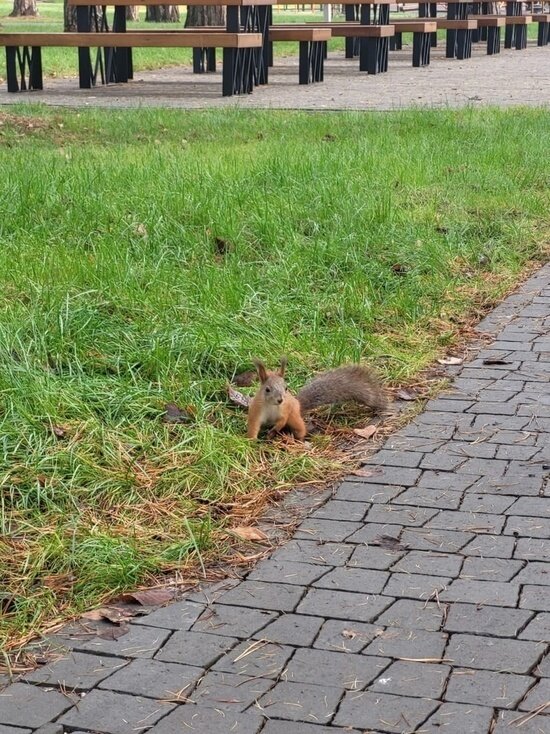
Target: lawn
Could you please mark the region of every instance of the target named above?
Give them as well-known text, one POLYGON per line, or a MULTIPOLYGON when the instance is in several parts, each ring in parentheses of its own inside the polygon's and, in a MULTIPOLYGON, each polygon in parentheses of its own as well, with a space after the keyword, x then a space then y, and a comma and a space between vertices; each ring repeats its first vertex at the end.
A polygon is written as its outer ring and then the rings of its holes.
POLYGON ((86 609, 112 594, 178 572, 183 579, 226 552, 229 542, 223 531, 258 510, 263 497, 293 485, 338 475, 337 457, 326 450, 331 438, 318 437, 305 447, 245 440, 245 415, 227 402, 225 384, 258 356, 273 364, 285 352, 293 390, 318 370, 360 360, 373 366, 392 384, 406 383, 459 339, 461 329, 499 299, 550 251, 550 113, 542 110, 482 110, 329 114, 221 111, 198 113, 154 110, 62 111, 24 107, 0 113, 0 446, 0 647, 13 645, 50 622, 86 609), (190 422, 172 425, 162 420, 167 402, 186 410, 190 422))

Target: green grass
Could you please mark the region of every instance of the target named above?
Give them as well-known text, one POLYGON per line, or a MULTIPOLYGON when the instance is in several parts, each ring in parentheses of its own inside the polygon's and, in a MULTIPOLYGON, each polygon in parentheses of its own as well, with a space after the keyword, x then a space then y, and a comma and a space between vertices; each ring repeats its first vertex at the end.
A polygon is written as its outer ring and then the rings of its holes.
POLYGON ((272 363, 287 353, 291 388, 297 388, 316 371, 358 360, 374 365, 387 380, 405 383, 457 339, 461 327, 504 294, 536 260, 547 256, 550 227, 550 113, 540 110, 323 114, 222 111, 199 113, 154 110, 61 112, 25 107, 2 113, 0 131, 0 203, 0 510, 0 646, 34 632, 49 621, 90 607, 108 595, 149 581, 154 574, 184 569, 222 554, 227 546, 221 533, 247 500, 298 482, 317 480, 336 470, 322 437, 309 449, 290 451, 272 443, 250 443, 244 438, 245 416, 226 402, 225 384, 257 355, 272 363), (166 402, 175 402, 194 416, 189 425, 166 425, 161 419, 166 402), (227 253, 219 254, 215 238, 223 239, 227 253))

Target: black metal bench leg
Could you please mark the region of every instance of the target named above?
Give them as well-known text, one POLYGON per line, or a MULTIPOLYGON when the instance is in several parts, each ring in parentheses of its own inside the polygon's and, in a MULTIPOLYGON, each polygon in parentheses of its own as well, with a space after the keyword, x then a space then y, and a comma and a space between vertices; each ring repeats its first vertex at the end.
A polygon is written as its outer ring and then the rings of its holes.
POLYGON ((457 42, 456 35, 456 31, 448 29, 446 37, 446 58, 455 58, 456 54, 456 46, 457 42))
POLYGON ((422 65, 422 54, 424 38, 425 34, 421 33, 413 33, 413 67, 418 67, 422 65))
POLYGON ((29 89, 42 90, 43 88, 43 77, 42 68, 41 47, 32 47, 31 51, 29 75, 29 89))
POLYGON ((380 69, 380 58, 379 54, 380 46, 378 38, 360 38, 360 71, 365 71, 369 74, 377 74, 380 69))
POLYGON ((511 49, 512 47, 513 42, 514 38, 514 26, 508 26, 508 24, 505 28, 505 44, 504 44, 506 49, 511 49))
POLYGON ((516 41, 515 46, 516 50, 522 50, 526 48, 527 44, 527 25, 521 25, 516 27, 516 41))
POLYGON ((310 44, 306 41, 299 41, 299 85, 309 84, 310 72, 310 44))
POLYGON ((402 50, 402 33, 396 32, 394 36, 390 38, 390 47, 389 45, 390 50, 394 51, 398 50, 402 50))
MULTIPOLYGON (((78 48, 79 72, 79 84, 80 88, 91 88, 93 85, 93 73, 89 48, 78 48)), ((90 12, 88 6, 77 6, 76 12, 77 18, 77 31, 82 32, 91 32, 90 12)))
POLYGON ((235 91, 235 57, 236 49, 230 48, 223 48, 223 61, 222 84, 222 96, 232 96, 235 91))
POLYGON ((487 42, 487 54, 491 55, 500 53, 500 37, 501 39, 500 27, 488 27, 487 42))
POLYGON ((462 60, 471 57, 471 31, 464 29, 458 29, 457 33, 456 54, 457 59, 462 60))
POLYGON ((20 91, 17 73, 17 48, 6 46, 7 86, 8 92, 18 92, 20 91))

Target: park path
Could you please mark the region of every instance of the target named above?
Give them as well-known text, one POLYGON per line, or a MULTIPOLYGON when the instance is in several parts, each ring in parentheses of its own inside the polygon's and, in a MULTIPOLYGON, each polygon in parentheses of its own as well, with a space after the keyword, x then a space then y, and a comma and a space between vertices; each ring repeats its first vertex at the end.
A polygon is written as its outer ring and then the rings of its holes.
POLYGON ((77 79, 45 79, 45 90, 22 94, 8 94, 3 85, 0 89, 0 105, 37 102, 61 106, 120 108, 135 107, 158 107, 195 109, 224 107, 277 109, 332 110, 389 110, 413 107, 436 108, 494 105, 502 107, 518 105, 545 106, 550 99, 550 46, 538 48, 535 41, 530 41, 527 49, 522 51, 503 49, 499 55, 487 56, 483 42, 474 46, 472 58, 464 61, 445 59, 443 42, 432 51, 432 62, 427 68, 412 68, 412 49, 410 45, 398 52, 390 52, 389 72, 372 76, 358 71, 358 60, 345 60, 342 52, 331 53, 326 64, 324 83, 298 86, 298 57, 276 58, 268 86, 258 88, 250 95, 231 98, 221 98, 221 72, 211 75, 193 75, 190 69, 181 67, 145 72, 136 72, 134 81, 128 84, 117 84, 86 90, 77 89, 77 79))
POLYGON ((0 734, 79 732, 177 734, 341 734, 353 732, 447 734, 550 734, 550 265, 546 265, 478 325, 495 340, 462 366, 449 368, 455 378, 451 388, 427 404, 424 411, 397 433, 367 462, 366 476, 350 476, 300 525, 293 538, 250 571, 245 579, 217 583, 132 622, 128 633, 117 639, 98 636, 75 624, 49 640, 68 653, 0 691, 0 734))

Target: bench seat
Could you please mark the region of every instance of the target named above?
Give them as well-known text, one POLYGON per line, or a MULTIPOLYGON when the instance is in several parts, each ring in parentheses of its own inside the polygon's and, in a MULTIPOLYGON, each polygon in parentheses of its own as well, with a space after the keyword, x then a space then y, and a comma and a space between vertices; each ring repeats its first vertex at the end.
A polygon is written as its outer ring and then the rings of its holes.
POLYGON ((471 58, 472 48, 473 33, 478 27, 477 21, 473 19, 455 19, 437 18, 437 28, 447 30, 446 47, 446 58, 456 58, 461 60, 471 58))
POLYGON ((420 19, 404 19, 394 21, 395 31, 395 40, 394 45, 396 50, 402 49, 402 33, 413 33, 413 67, 427 66, 430 62, 430 49, 434 45, 433 38, 437 31, 437 24, 435 19, 426 20, 420 19))

